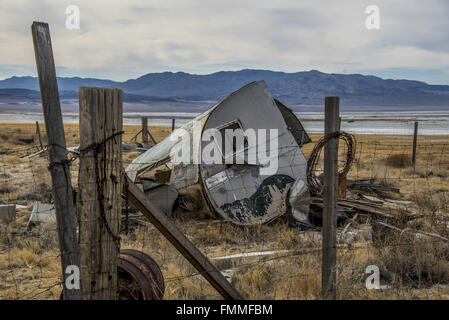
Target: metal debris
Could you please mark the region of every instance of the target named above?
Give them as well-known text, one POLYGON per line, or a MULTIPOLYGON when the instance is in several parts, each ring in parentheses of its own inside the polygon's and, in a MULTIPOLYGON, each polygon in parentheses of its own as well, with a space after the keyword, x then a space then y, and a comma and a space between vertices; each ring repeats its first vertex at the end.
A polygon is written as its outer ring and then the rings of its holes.
POLYGON ((308 187, 302 179, 297 179, 293 185, 290 189, 289 202, 291 206, 293 216, 296 221, 310 225, 309 217, 310 201, 310 193, 308 187))
POLYGON ((154 199, 161 197, 168 201, 164 211, 170 216, 170 204, 180 210, 200 216, 207 216, 231 221, 236 224, 266 223, 287 213, 289 208, 287 200, 290 188, 297 179, 306 180, 307 161, 301 150, 302 146, 311 141, 300 122, 291 110, 277 100, 273 99, 266 90, 266 83, 262 81, 250 83, 233 93, 150 149, 138 157, 126 170, 129 177, 135 182, 142 185, 147 197, 154 199), (231 134, 240 131, 251 129, 278 130, 277 171, 269 175, 260 175, 260 169, 267 165, 257 159, 256 163, 243 163, 239 164, 232 160, 232 164, 206 163, 196 157, 196 150, 202 150, 211 143, 216 143, 224 163, 226 159, 232 159, 239 154, 244 154, 245 159, 256 151, 259 145, 265 142, 266 154, 270 154, 270 136, 264 141, 257 141, 256 145, 250 143, 239 145, 231 134), (194 140, 188 156, 190 162, 172 163, 171 154, 188 144, 182 138, 183 131, 190 135, 189 144, 194 140), (201 135, 194 135, 199 122, 201 133, 210 129, 220 133, 223 143, 219 143, 214 139, 203 141, 201 135), (170 186, 174 188, 157 189, 161 186, 170 186))
POLYGON ((0 219, 9 221, 14 220, 15 220, 16 216, 16 205, 14 204, 9 204, 7 205, 0 205, 0 219))
POLYGON ((27 228, 29 228, 34 225, 37 224, 41 223, 56 222, 56 211, 53 204, 49 204, 45 203, 35 202, 33 208, 33 209, 27 224, 27 228))

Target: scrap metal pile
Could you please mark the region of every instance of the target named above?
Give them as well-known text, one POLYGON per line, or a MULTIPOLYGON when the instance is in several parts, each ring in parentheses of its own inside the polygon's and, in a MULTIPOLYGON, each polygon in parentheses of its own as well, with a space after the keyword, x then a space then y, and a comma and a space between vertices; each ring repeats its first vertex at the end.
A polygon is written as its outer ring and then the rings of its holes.
POLYGON ((331 139, 339 139, 345 143, 347 152, 344 166, 338 173, 338 192, 337 211, 338 217, 337 222, 339 225, 350 218, 352 220, 345 226, 349 227, 356 219, 369 218, 364 221, 371 221, 373 217, 375 222, 380 221, 388 221, 390 222, 401 221, 401 223, 420 217, 417 213, 409 210, 411 202, 407 201, 397 200, 388 198, 393 194, 397 197, 400 195, 400 189, 383 184, 377 183, 375 179, 347 180, 346 178, 351 168, 355 156, 356 148, 356 141, 353 135, 343 132, 338 132, 328 137, 322 137, 317 143, 312 151, 308 160, 307 173, 307 177, 308 187, 312 195, 310 199, 310 209, 306 223, 310 225, 321 225, 323 208, 323 199, 321 195, 323 191, 323 175, 316 175, 320 154, 326 143, 331 139))

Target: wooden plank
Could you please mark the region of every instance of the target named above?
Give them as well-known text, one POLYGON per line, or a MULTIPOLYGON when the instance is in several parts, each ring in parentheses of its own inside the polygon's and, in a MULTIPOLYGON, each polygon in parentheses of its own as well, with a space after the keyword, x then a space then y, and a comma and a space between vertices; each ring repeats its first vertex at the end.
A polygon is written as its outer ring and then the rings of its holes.
POLYGON ((39 122, 37 120, 36 122, 36 133, 38 137, 39 142, 41 150, 45 150, 44 149, 42 141, 41 134, 39 126, 39 122))
POLYGON ((138 135, 141 134, 142 130, 141 128, 129 141, 131 142, 134 141, 135 142, 137 138, 138 135))
POLYGON ((384 208, 380 207, 377 205, 366 203, 361 203, 360 201, 342 200, 338 200, 338 205, 346 207, 353 208, 363 211, 367 213, 373 214, 389 218, 394 218, 394 215, 393 215, 386 211, 392 211, 391 208, 384 208))
POLYGON ((56 74, 49 28, 48 23, 34 22, 31 27, 41 96, 47 136, 49 152, 50 168, 53 187, 59 241, 63 274, 63 299, 74 300, 82 299, 82 286, 69 289, 66 286, 66 279, 69 274, 65 272, 69 266, 80 267, 79 249, 77 239, 70 170, 67 161, 67 156, 66 145, 56 74))
MULTIPOLYGON (((336 299, 336 239, 337 215, 338 169, 338 139, 331 139, 325 144, 324 155, 324 177, 323 200, 324 207, 323 212, 322 245, 322 290, 323 298, 328 299, 336 299)), ((325 97, 325 115, 324 136, 328 136, 339 129, 339 97, 325 97)))
POLYGON ((150 221, 175 247, 201 274, 225 299, 232 300, 242 300, 243 298, 210 261, 207 257, 202 254, 195 246, 157 206, 147 199, 145 195, 133 182, 126 174, 124 178, 128 180, 128 195, 129 201, 147 217, 150 221))
POLYGON ((157 143, 156 141, 149 130, 147 130, 147 133, 152 141, 155 146, 157 143))
POLYGON ((77 211, 80 218, 80 232, 81 270, 83 278, 84 298, 91 300, 109 300, 117 299, 117 256, 119 251, 117 238, 120 228, 122 177, 121 147, 122 139, 120 134, 111 139, 107 139, 122 130, 123 95, 122 90, 110 88, 80 87, 79 91, 80 133, 80 154, 79 185, 77 211), (85 148, 94 144, 100 144, 106 140, 104 144, 96 150, 85 151, 85 148))

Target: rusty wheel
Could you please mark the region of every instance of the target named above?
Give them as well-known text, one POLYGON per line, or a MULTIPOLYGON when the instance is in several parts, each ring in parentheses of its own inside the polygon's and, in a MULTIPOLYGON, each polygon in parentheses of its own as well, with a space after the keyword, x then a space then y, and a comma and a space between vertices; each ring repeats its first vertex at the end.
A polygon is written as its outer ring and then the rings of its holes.
MULTIPOLYGON (((162 272, 156 262, 151 257, 140 251, 129 249, 121 251, 118 256, 117 263, 118 289, 118 300, 161 300, 163 297, 165 289, 165 284, 162 272)), ((61 301, 63 298, 63 293, 61 290, 60 299, 61 301)))
POLYGON ((117 263, 118 270, 118 278, 119 286, 118 295, 120 300, 162 300, 165 289, 164 279, 161 271, 156 262, 150 257, 144 253, 136 250, 127 249, 120 252, 117 263))

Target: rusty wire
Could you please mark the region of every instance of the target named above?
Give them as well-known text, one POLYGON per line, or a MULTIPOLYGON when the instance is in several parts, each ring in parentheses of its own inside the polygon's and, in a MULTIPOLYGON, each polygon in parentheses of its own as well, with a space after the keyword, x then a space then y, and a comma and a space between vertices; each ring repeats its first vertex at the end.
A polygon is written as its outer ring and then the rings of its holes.
POLYGON ((323 184, 319 177, 315 173, 318 162, 321 152, 323 148, 329 140, 334 139, 339 139, 345 142, 347 146, 347 150, 345 164, 343 168, 338 172, 338 178, 339 180, 345 177, 349 171, 353 162, 355 156, 356 146, 356 141, 354 136, 345 132, 340 131, 336 131, 326 136, 322 136, 313 149, 309 158, 307 162, 307 182, 309 189, 312 194, 318 195, 322 193, 323 188, 323 184))

